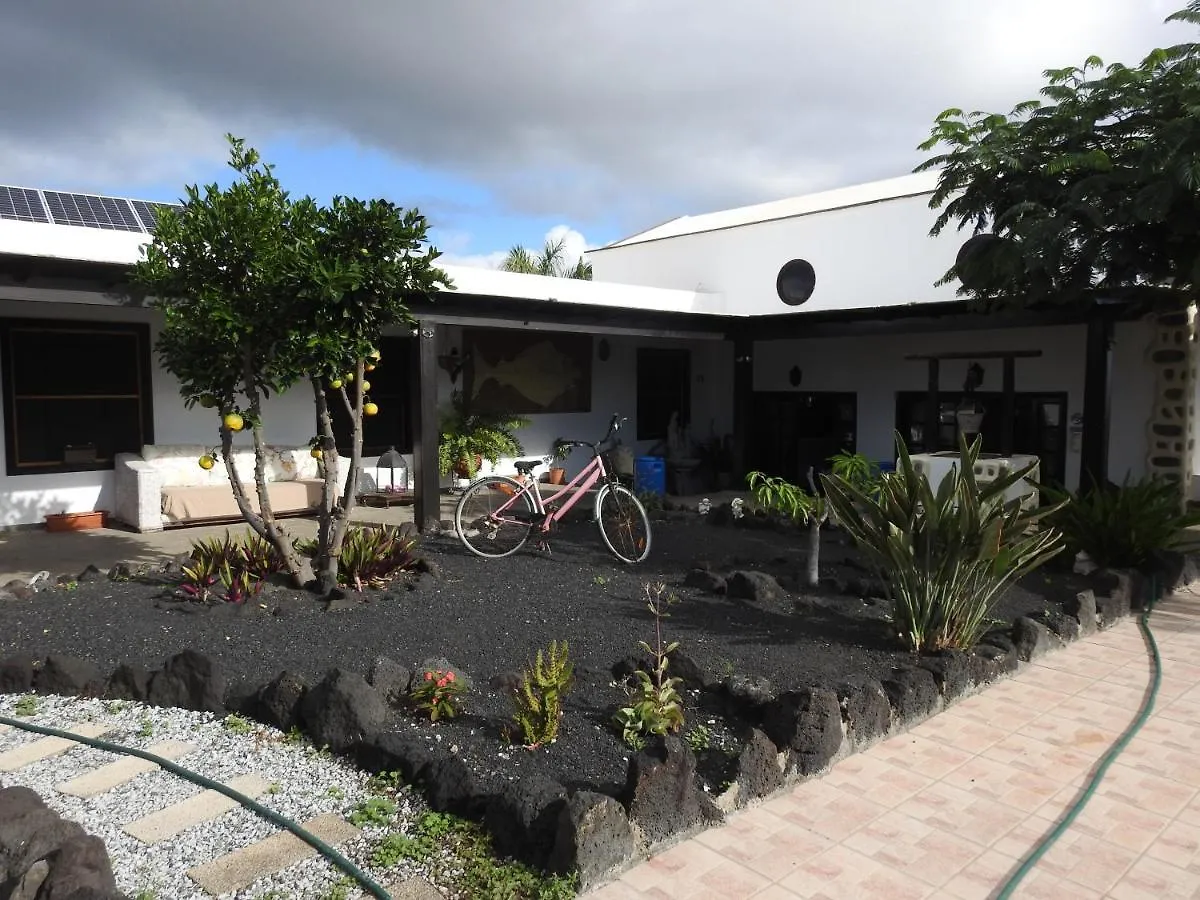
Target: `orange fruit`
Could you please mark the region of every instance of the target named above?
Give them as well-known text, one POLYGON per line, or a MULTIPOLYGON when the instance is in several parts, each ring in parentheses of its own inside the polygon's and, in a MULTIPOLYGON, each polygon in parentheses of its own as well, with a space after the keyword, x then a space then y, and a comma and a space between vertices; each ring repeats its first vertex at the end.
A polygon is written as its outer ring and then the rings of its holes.
POLYGON ((364 363, 364 370, 368 372, 375 371, 376 365, 372 363, 364 363))
POLYGON ((234 411, 225 415, 223 419, 223 424, 228 430, 236 432, 241 431, 244 427, 244 421, 242 416, 234 411))
POLYGON ((378 406, 372 402, 364 403, 363 410, 364 415, 369 416, 373 416, 377 414, 379 410, 378 406))

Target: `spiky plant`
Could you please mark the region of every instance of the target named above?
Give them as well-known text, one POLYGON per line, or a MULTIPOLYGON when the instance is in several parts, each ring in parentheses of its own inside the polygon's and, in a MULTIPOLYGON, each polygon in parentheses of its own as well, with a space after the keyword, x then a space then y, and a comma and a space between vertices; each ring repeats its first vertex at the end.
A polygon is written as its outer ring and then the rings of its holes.
POLYGON ((525 746, 532 748, 551 743, 556 739, 562 715, 562 700, 574 685, 574 665, 569 658, 569 646, 567 642, 551 641, 547 651, 539 649, 532 664, 523 671, 521 683, 514 695, 514 721, 522 736, 525 746))
POLYGON ((560 238, 553 241, 548 241, 540 254, 535 254, 522 245, 515 245, 509 252, 499 268, 503 271, 585 280, 592 280, 592 264, 581 257, 572 266, 564 260, 565 238, 560 238))
POLYGON ((838 476, 823 476, 827 499, 841 527, 847 531, 881 576, 893 603, 893 621, 902 642, 913 652, 972 647, 984 633, 993 604, 1013 582, 1053 557, 1063 548, 1061 534, 1053 528, 1036 528, 1038 521, 1058 510, 1057 506, 1026 511, 1018 499, 1007 499, 1006 491, 1031 474, 1032 467, 1012 472, 989 483, 979 483, 974 475, 981 445, 960 440, 959 461, 934 492, 926 476, 915 469, 902 437, 897 433, 898 471, 882 475, 873 494, 838 476))

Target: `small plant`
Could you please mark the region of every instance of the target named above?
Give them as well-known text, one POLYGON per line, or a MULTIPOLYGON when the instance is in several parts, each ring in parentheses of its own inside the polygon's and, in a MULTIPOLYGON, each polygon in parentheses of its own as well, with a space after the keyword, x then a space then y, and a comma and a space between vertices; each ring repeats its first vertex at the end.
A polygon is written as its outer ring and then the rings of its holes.
POLYGON ((253 534, 241 539, 232 537, 227 530, 224 537, 198 541, 193 544, 191 550, 192 563, 182 569, 183 579, 178 587, 185 596, 198 602, 217 600, 243 604, 258 594, 263 586, 263 577, 283 569, 282 560, 268 542, 253 534))
POLYGON ((829 458, 832 475, 854 486, 865 494, 872 494, 878 486, 882 473, 877 463, 860 453, 840 452, 829 458))
POLYGON ((292 745, 296 745, 303 744, 307 738, 299 726, 294 725, 288 731, 284 736, 285 742, 292 745))
POLYGON ((111 715, 115 715, 119 713, 124 709, 126 704, 125 701, 117 699, 105 701, 103 705, 106 712, 111 715))
POLYGON ((532 748, 551 743, 556 739, 562 715, 562 700, 574 685, 574 666, 569 657, 568 643, 552 641, 546 653, 539 649, 532 665, 523 671, 521 684, 514 696, 515 707, 514 720, 526 746, 532 748))
POLYGON ((279 794, 281 790, 281 786, 276 782, 272 782, 267 789, 267 795, 274 796, 279 794))
POLYGON ((194 555, 192 565, 182 567, 183 578, 179 586, 184 595, 196 602, 207 603, 214 598, 216 591, 220 584, 221 566, 217 561, 209 557, 197 559, 194 555))
POLYGON ((636 496, 647 513, 654 512, 662 512, 665 508, 665 499, 663 495, 654 491, 646 490, 636 492, 636 496))
POLYGON ((1059 508, 1047 521, 1061 531, 1067 547, 1072 554, 1083 552, 1100 567, 1145 569, 1157 554, 1179 546, 1185 528, 1200 523, 1200 515, 1183 511, 1179 485, 1164 479, 1145 478, 1135 482, 1126 481, 1122 486, 1109 485, 1074 494, 1059 488, 1039 486, 1043 496, 1059 508))
POLYGON ((410 860, 419 861, 427 855, 416 839, 399 833, 392 833, 383 837, 371 851, 370 859, 373 866, 383 869, 388 869, 394 867, 404 860, 410 860))
POLYGON ((593 578, 593 583, 598 586, 606 586, 609 580, 606 576, 597 574, 593 578))
POLYGON ((478 471, 480 461, 486 458, 494 467, 502 457, 518 458, 524 450, 514 433, 530 424, 530 420, 514 415, 478 412, 469 408, 469 401, 461 391, 454 391, 449 407, 441 414, 438 456, 440 474, 444 477, 453 472, 461 473, 462 477, 474 478, 478 471))
POLYGON ((403 789, 404 783, 402 774, 398 771, 382 771, 371 776, 368 782, 368 789, 377 793, 396 793, 403 789))
POLYGON ((354 886, 354 881, 345 876, 343 876, 333 883, 326 891, 322 897, 322 900, 348 900, 351 890, 354 886))
POLYGON ((158 900, 158 894, 156 889, 149 887, 143 887, 136 892, 133 896, 133 900, 158 900))
POLYGON ((78 590, 79 584, 77 580, 69 580, 71 581, 64 582, 59 585, 62 590, 69 592, 73 592, 78 590))
POLYGON ((38 698, 34 695, 22 695, 16 702, 14 706, 14 712, 17 717, 29 717, 34 716, 37 712, 39 704, 38 698))
POLYGON ((683 735, 683 740, 694 752, 698 752, 709 749, 712 744, 712 735, 710 729, 705 725, 701 724, 696 726, 692 729, 683 735))
POLYGON ((154 724, 152 719, 148 716, 144 716, 141 720, 137 734, 139 737, 146 738, 152 737, 154 733, 154 724))
MULTIPOLYGON (((413 552, 417 543, 416 536, 395 527, 352 526, 348 531, 338 559, 338 583, 360 591, 368 587, 382 588, 400 572, 411 569, 417 563, 413 552)), ((296 542, 296 548, 300 553, 311 555, 316 552, 316 540, 296 542)))
POLYGON ((244 717, 237 714, 228 714, 223 721, 223 725, 226 730, 232 733, 241 735, 250 734, 253 730, 254 726, 252 722, 244 717))
POLYGON ((339 787, 335 785, 330 785, 326 791, 326 796, 332 799, 339 800, 344 799, 344 791, 339 787))
POLYGON ((631 705, 620 709, 614 718, 614 722, 621 731, 623 740, 634 750, 643 748, 647 736, 679 731, 685 723, 682 702, 678 689, 683 679, 668 676, 669 655, 679 648, 679 642, 663 643, 662 621, 669 617, 668 608, 679 600, 673 593, 668 593, 663 583, 643 585, 647 606, 655 621, 655 643, 653 647, 642 640, 638 645, 653 658, 653 671, 648 673, 638 668, 634 674, 638 682, 630 695, 631 705))
POLYGON ((349 815, 348 820, 357 827, 362 827, 367 825, 380 826, 387 825, 396 814, 398 807, 395 801, 387 797, 381 796, 372 796, 359 803, 349 815))
POLYGON ((809 492, 781 478, 754 471, 747 474, 747 482, 753 493, 757 504, 762 508, 780 513, 796 522, 807 524, 809 529, 809 540, 806 577, 807 586, 816 588, 819 584, 820 531, 830 514, 830 508, 817 490, 814 479, 814 472, 811 467, 808 472, 809 492))
POLYGON ((454 718, 461 710, 466 689, 452 670, 427 670, 420 681, 410 691, 410 699, 416 708, 428 713, 431 721, 435 722, 442 718, 454 718))

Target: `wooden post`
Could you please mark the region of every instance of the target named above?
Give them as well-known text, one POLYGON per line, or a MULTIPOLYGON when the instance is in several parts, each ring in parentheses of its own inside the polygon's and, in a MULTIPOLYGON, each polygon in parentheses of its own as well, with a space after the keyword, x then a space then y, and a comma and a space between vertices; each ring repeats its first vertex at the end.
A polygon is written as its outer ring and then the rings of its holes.
POLYGON ((1084 393, 1083 402, 1083 428, 1081 442, 1080 490, 1086 490, 1103 485, 1108 477, 1108 444, 1110 389, 1110 351, 1113 327, 1111 319, 1100 311, 1094 310, 1087 323, 1084 393))
POLYGON ((1002 425, 1000 454, 1004 457, 1010 457, 1014 454, 1015 434, 1015 357, 1006 355, 1003 359, 1003 388, 1002 425))
POLYGON ((414 522, 421 531, 427 530, 441 520, 440 477, 438 465, 438 447, 439 437, 437 399, 437 349, 438 325, 422 321, 418 323, 417 351, 413 356, 414 363, 410 386, 413 415, 413 453, 415 494, 414 503, 414 522))
POLYGON ((735 484, 740 484, 744 481, 747 471, 747 462, 746 449, 748 445, 751 410, 753 399, 753 341, 743 336, 734 336, 733 400, 733 421, 732 452, 735 484))
POLYGON ((925 422, 925 452, 932 453, 937 451, 940 438, 940 401, 939 397, 940 383, 940 361, 936 358, 929 358, 927 363, 928 367, 928 389, 927 406, 925 422))

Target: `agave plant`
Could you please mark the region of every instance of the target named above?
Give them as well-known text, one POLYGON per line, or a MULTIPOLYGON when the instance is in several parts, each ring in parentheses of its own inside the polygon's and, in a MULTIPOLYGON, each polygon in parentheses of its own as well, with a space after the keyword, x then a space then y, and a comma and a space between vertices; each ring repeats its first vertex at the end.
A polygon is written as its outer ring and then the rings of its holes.
POLYGON ((992 482, 978 483, 974 473, 980 450, 979 439, 970 445, 960 438, 959 461, 935 491, 925 476, 916 471, 902 437, 897 433, 898 471, 881 476, 872 494, 847 479, 823 475, 827 499, 840 525, 864 552, 887 586, 893 606, 893 622, 903 643, 914 652, 972 647, 987 629, 991 609, 1008 586, 1047 561, 1063 548, 1061 533, 1052 528, 1038 528, 1038 521, 1058 510, 1058 506, 1026 511, 1018 499, 1006 499, 1008 489, 1031 474, 1032 467, 1010 473, 992 482))

